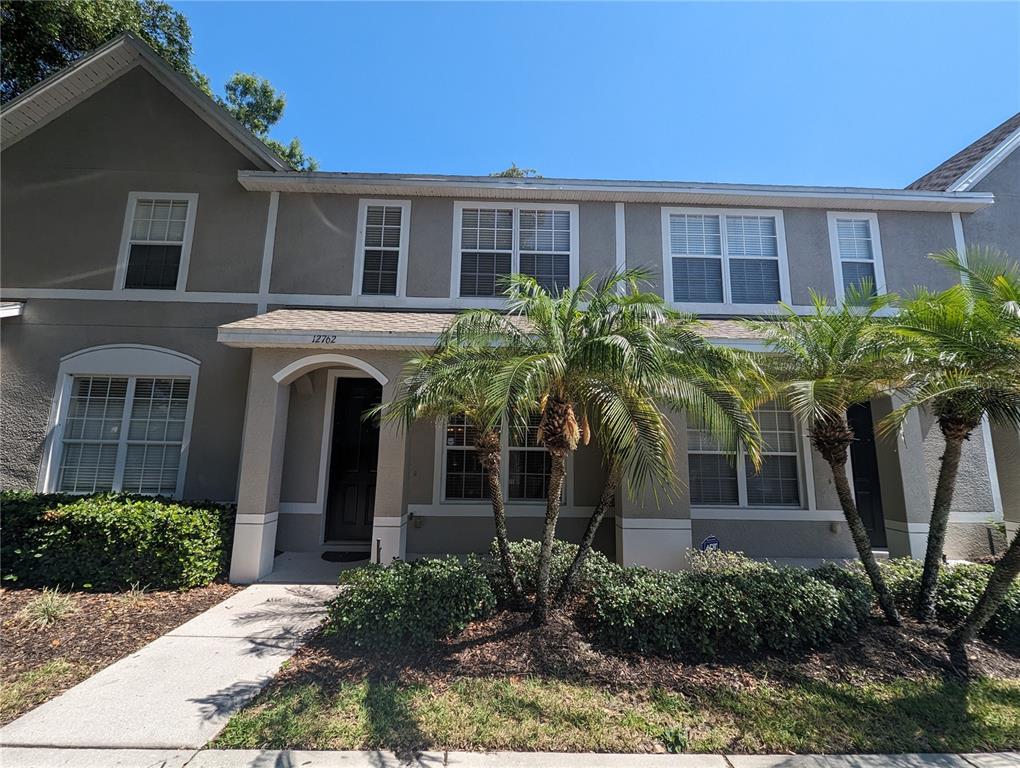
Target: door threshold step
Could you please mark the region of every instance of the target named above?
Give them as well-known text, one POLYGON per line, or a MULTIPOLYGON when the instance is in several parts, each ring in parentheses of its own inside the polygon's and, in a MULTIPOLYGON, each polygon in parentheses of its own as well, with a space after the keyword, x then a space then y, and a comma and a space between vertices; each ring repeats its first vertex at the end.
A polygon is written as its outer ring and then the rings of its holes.
POLYGON ((346 552, 367 552, 371 551, 371 542, 327 542, 321 546, 323 552, 331 551, 346 552))

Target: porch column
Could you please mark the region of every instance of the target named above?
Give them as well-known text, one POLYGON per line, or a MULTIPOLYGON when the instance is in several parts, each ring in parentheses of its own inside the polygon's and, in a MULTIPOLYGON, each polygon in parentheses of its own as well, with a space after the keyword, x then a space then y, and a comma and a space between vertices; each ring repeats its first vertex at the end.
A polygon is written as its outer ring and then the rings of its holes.
POLYGON ((272 377, 279 367, 279 360, 272 356, 273 350, 253 349, 244 426, 239 477, 238 503, 229 580, 235 583, 251 583, 269 574, 273 566, 289 398, 289 385, 279 385, 272 377))
MULTIPOLYGON (((919 412, 915 408, 908 416, 899 434, 890 434, 883 437, 876 436, 875 447, 878 463, 882 505, 889 553, 890 557, 908 556, 917 559, 924 559, 930 522, 932 500, 930 495, 922 429, 919 412)), ((893 397, 884 396, 871 401, 875 427, 900 404, 893 397)))
POLYGON ((1006 532, 1007 544, 1020 532, 1020 431, 1014 427, 992 425, 991 430, 991 440, 1006 532))
POLYGON ((671 498, 664 498, 662 488, 645 487, 639 496, 627 491, 625 482, 617 494, 618 506, 616 513, 616 560, 623 565, 640 565, 663 570, 681 570, 687 566, 687 552, 692 546, 692 534, 688 485, 686 418, 683 414, 671 414, 669 418, 674 430, 675 440, 675 471, 678 487, 671 498), (655 495, 657 489, 659 497, 657 503, 655 495))
MULTIPOLYGON (((406 559, 406 537, 407 519, 404 489, 407 466, 407 435, 392 424, 384 422, 380 425, 375 504, 373 522, 371 561, 389 565, 396 559, 406 559)), ((383 387, 382 397, 384 402, 391 402, 397 393, 400 378, 394 375, 383 387)))

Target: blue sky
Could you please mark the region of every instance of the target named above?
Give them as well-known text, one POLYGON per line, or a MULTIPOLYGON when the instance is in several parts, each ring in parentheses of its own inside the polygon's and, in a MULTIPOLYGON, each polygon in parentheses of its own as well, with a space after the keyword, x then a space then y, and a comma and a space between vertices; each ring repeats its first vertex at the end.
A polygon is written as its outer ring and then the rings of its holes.
POLYGON ((324 170, 484 174, 516 162, 550 176, 901 187, 1020 109, 1020 3, 587 4, 491 3, 263 3, 175 2, 192 22, 196 65, 209 75, 216 91, 234 71, 255 71, 287 94, 288 110, 272 134, 283 141, 297 135, 324 170))

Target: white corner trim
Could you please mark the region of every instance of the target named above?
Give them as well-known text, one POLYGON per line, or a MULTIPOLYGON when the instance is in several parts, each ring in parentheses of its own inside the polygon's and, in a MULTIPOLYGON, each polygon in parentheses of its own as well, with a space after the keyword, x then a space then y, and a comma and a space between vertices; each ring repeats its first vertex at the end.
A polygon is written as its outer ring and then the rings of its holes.
MULTIPOLYGON (((398 271, 395 297, 402 300, 406 295, 407 262, 409 251, 411 200, 375 199, 363 198, 359 200, 352 284, 352 296, 361 296, 363 287, 367 210, 369 206, 401 207, 401 217, 400 240, 398 248, 398 271)), ((372 299, 376 298, 377 294, 371 294, 372 299)))
POLYGON ((454 204, 451 261, 450 291, 449 300, 443 300, 448 307, 451 301, 484 301, 483 306, 502 306, 504 300, 500 294, 494 297, 460 297, 460 282, 462 243, 461 233, 464 208, 491 209, 513 209, 513 236, 511 256, 511 274, 520 272, 519 226, 521 210, 567 210, 570 216, 570 251, 569 255, 570 273, 570 288, 576 288, 579 282, 579 205, 575 203, 525 202, 516 201, 467 200, 456 200, 454 204))
MULTIPOLYGON (((962 263, 966 266, 967 262, 967 255, 965 238, 961 215, 959 212, 953 212, 951 216, 954 238, 954 246, 958 257, 962 263)), ((961 277, 961 282, 966 284, 968 277, 964 273, 961 277)))
POLYGON ((147 290, 151 293, 168 294, 186 291, 188 272, 198 205, 199 193, 141 192, 134 191, 128 194, 121 240, 115 272, 113 288, 115 292, 124 292, 131 293, 139 289, 126 289, 125 285, 132 242, 131 234, 135 209, 139 199, 155 199, 175 201, 184 201, 188 204, 184 235, 181 244, 181 252, 177 283, 174 290, 147 290))
MULTIPOLYGON (((175 498, 182 497, 186 475, 200 364, 197 359, 174 350, 147 345, 115 344, 82 349, 61 358, 50 412, 37 485, 38 492, 56 492, 63 439, 63 431, 70 400, 73 377, 77 375, 108 375, 133 377, 170 376, 190 379, 189 398, 185 420, 175 498)), ((126 441, 119 444, 118 453, 123 454, 126 441)), ((129 389, 133 391, 134 378, 129 383, 129 389)), ((119 468, 124 462, 121 457, 118 461, 119 468)), ((129 414, 125 405, 125 421, 129 414)))
POLYGON ((24 302, 11 302, 0 305, 0 319, 19 316, 23 314, 24 306, 24 302))
POLYGON ((625 203, 618 201, 615 205, 615 260, 616 270, 619 272, 625 271, 627 265, 626 242, 626 232, 625 203))
POLYGON ((875 292, 880 295, 887 292, 879 222, 877 213, 873 212, 849 211, 826 211, 830 251, 833 273, 835 295, 839 303, 845 300, 845 289, 843 284, 842 259, 839 249, 837 226, 837 219, 848 219, 867 220, 869 224, 873 254, 872 264, 875 277, 875 292))
POLYGON ((274 381, 282 385, 288 385, 308 371, 334 364, 344 365, 362 370, 384 386, 388 383, 388 377, 372 365, 358 358, 352 356, 334 353, 326 353, 303 357, 289 364, 273 375, 274 381))
POLYGON ((992 437, 990 422, 986 413, 982 418, 981 426, 984 451, 993 505, 994 520, 1002 520, 1004 516, 1003 501, 997 473, 997 466, 992 437))
POLYGON ((279 203, 279 192, 273 190, 270 194, 268 206, 266 228, 263 249, 263 256, 261 266, 259 292, 259 301, 257 309, 257 314, 262 314, 267 311, 271 282, 272 263, 274 254, 279 203))
MULTIPOLYGON (((661 210, 661 231, 663 278, 663 297, 673 306, 683 311, 701 314, 759 314, 778 311, 778 304, 745 304, 733 303, 729 264, 731 257, 729 253, 726 222, 726 216, 754 216, 774 218, 776 224, 778 273, 780 293, 779 300, 787 304, 792 303, 791 294, 787 244, 783 211, 778 209, 716 208, 663 206, 661 210), (704 258, 717 258, 721 261, 723 300, 719 303, 678 302, 674 293, 670 231, 670 216, 679 214, 706 215, 718 216, 720 220, 721 256, 708 256, 704 258)), ((692 253, 691 257, 702 258, 692 253)))
POLYGON ((948 192, 965 192, 983 179, 1014 151, 1020 146, 1020 129, 1017 129, 993 151, 986 156, 946 190, 948 192))

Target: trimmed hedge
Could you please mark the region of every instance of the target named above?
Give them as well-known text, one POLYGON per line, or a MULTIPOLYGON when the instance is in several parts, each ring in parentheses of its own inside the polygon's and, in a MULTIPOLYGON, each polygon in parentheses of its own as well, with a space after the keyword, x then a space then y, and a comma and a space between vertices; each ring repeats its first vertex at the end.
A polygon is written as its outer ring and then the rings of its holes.
MULTIPOLYGON (((934 606, 937 621, 945 626, 954 627, 963 621, 980 599, 994 566, 987 564, 962 563, 943 566, 940 571, 934 606)), ((883 574, 896 602, 904 612, 912 612, 920 586, 923 563, 909 558, 898 558, 880 563, 883 574)), ((1004 642, 1011 645, 1020 646, 1020 580, 1013 583, 1004 602, 986 625, 982 633, 985 639, 1004 642)))
POLYGON ((719 656, 742 656, 759 651, 790 652, 823 646, 856 632, 871 610, 866 581, 848 571, 837 572, 829 568, 814 572, 729 557, 703 563, 694 554, 694 569, 684 572, 666 572, 637 567, 619 569, 616 577, 595 584, 589 594, 582 614, 585 625, 594 640, 619 650, 707 658, 719 656))
POLYGON ((340 572, 340 592, 327 605, 326 634, 335 634, 358 647, 387 651, 405 647, 422 647, 438 639, 458 633, 471 621, 489 614, 496 602, 478 558, 470 557, 463 563, 451 556, 441 559, 425 559, 409 563, 399 561, 387 566, 373 564, 340 572))
MULTIPOLYGON (((537 579, 541 542, 534 540, 510 541, 510 552, 517 569, 523 591, 529 596, 537 592, 537 579)), ((600 552, 594 550, 589 552, 577 575, 574 587, 574 593, 583 594, 595 584, 610 579, 619 567, 600 552)), ((497 543, 494 539, 490 546, 488 558, 483 561, 492 589, 498 601, 503 602, 510 600, 511 593, 503 571, 497 543)), ((579 547, 568 542, 555 539, 550 566, 550 584, 553 594, 557 590, 579 547)))
POLYGON ((187 505, 159 498, 104 494, 87 497, 15 492, 0 493, 2 521, 0 555, 4 584, 104 590, 124 589, 135 583, 155 589, 182 589, 207 585, 228 568, 234 517, 233 508, 214 504, 187 505))

